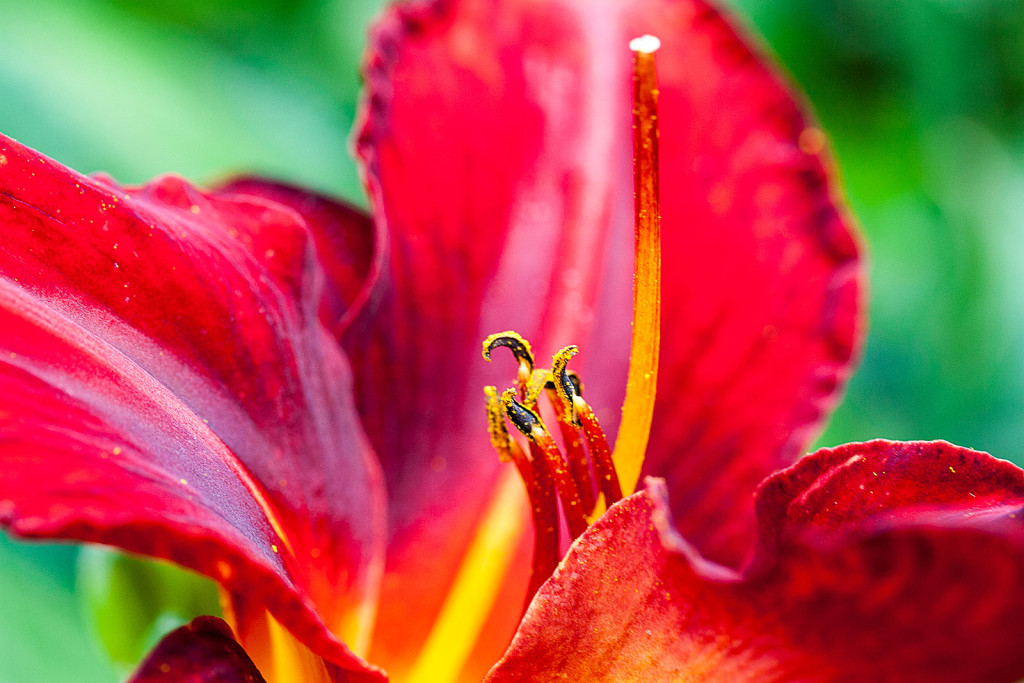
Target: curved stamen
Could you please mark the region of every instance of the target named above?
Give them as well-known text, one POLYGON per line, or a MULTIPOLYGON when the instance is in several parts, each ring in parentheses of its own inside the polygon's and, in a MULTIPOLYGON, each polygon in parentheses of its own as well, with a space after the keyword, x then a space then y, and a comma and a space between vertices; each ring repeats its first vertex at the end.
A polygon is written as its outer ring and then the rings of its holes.
MULTIPOLYGON (((576 355, 577 347, 570 346, 556 354, 553 364, 554 387, 563 406, 568 405, 572 407, 572 423, 580 427, 587 440, 590 459, 593 464, 599 487, 605 498, 605 505, 610 506, 622 498, 621 487, 607 439, 592 409, 580 394, 567 371, 566 366, 569 359, 576 355)), ((594 508, 590 507, 587 514, 591 514, 594 508)))
POLYGON ((612 454, 607 438, 602 429, 593 410, 582 397, 577 395, 574 399, 574 405, 582 424, 582 430, 587 439, 590 456, 594 469, 599 487, 604 496, 606 506, 610 506, 623 498, 618 474, 613 462, 612 454))
POLYGON ((579 352, 575 345, 566 347, 554 355, 552 363, 551 380, 548 385, 558 400, 552 400, 557 415, 571 470, 585 508, 585 512, 588 516, 594 511, 597 501, 589 462, 581 442, 578 431, 582 426, 574 402, 582 387, 577 376, 567 370, 567 362, 579 352))
POLYGON ((483 357, 490 363, 493 350, 499 347, 505 347, 510 349, 519 364, 518 379, 521 386, 526 386, 535 367, 534 358, 529 342, 517 333, 510 330, 490 335, 483 343, 483 357))
POLYGON ((584 509, 584 513, 589 516, 594 510, 597 503, 594 481, 591 473, 590 462, 586 453, 579 430, 571 421, 565 413, 562 401, 555 395, 554 382, 549 382, 547 386, 550 400, 555 410, 571 473, 576 484, 584 509))
POLYGON ((498 453, 499 461, 504 462, 513 461, 512 447, 519 447, 510 437, 505 422, 502 403, 495 386, 485 386, 484 390, 486 398, 486 409, 488 420, 488 428, 491 444, 498 453))

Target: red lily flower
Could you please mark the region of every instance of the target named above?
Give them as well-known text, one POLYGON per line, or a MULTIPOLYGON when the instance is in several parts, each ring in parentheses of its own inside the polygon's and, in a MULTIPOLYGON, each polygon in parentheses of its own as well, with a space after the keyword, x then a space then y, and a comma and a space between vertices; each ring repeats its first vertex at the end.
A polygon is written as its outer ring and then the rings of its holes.
POLYGON ((519 481, 494 457, 482 417, 480 392, 500 371, 476 360, 481 338, 513 326, 548 351, 577 342, 588 401, 606 428, 615 428, 629 356, 631 241, 627 40, 646 31, 661 33, 662 209, 664 237, 663 361, 644 471, 666 479, 617 504, 578 539, 558 571, 539 592, 493 678, 644 679, 687 676, 820 678, 1020 676, 1024 667, 1013 647, 1020 561, 1021 471, 987 456, 943 445, 869 444, 819 452, 760 485, 756 521, 750 495, 762 477, 800 454, 845 377, 859 333, 857 249, 828 179, 820 132, 808 125, 784 88, 724 19, 699 0, 591 3, 462 0, 392 8, 377 25, 367 65, 368 98, 358 145, 373 203, 374 222, 325 198, 255 179, 205 192, 172 177, 133 190, 79 175, 9 140, 0 143, 0 320, 0 459, 0 517, 15 534, 102 542, 179 563, 215 578, 224 588, 232 631, 207 618, 171 634, 142 665, 135 679, 380 679, 382 665, 398 680, 478 678, 501 656, 519 620, 528 577, 529 515, 519 481), (994 592, 970 601, 975 585, 994 592))

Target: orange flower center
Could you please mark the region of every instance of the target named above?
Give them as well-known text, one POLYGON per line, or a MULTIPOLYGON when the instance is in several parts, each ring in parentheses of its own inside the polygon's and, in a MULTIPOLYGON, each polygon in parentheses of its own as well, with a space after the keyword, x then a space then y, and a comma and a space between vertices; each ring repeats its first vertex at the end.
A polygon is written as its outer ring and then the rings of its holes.
MULTIPOLYGON (((579 349, 569 345, 554 355, 550 370, 536 368, 529 342, 511 330, 492 335, 484 341, 484 355, 488 360, 495 347, 509 347, 518 363, 516 386, 500 394, 495 386, 485 387, 490 438, 502 461, 513 462, 527 493, 532 510, 535 533, 533 564, 526 604, 559 563, 559 503, 571 536, 575 539, 612 504, 636 490, 646 450, 654 407, 660 339, 660 228, 657 109, 657 84, 654 53, 661 44, 652 35, 632 40, 633 74, 635 229, 634 299, 631 352, 621 424, 613 452, 593 410, 582 397, 582 383, 566 366, 579 349), (556 416, 564 454, 541 417, 539 407, 543 395, 556 416), (525 447, 509 434, 508 423, 525 438, 525 447)), ((517 512, 521 497, 512 476, 501 481, 426 643, 407 681, 443 683, 456 680, 470 655, 512 562, 517 539, 522 531, 517 512)))

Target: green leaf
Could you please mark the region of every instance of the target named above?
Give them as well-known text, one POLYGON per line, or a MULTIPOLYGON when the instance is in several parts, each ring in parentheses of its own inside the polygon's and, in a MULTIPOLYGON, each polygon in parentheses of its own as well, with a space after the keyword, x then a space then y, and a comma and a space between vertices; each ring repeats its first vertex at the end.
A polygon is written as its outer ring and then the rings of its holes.
POLYGON ((166 562, 145 559, 94 546, 82 548, 78 562, 78 590, 87 619, 91 620, 94 632, 103 648, 122 675, 130 671, 164 634, 198 616, 206 614, 221 615, 217 587, 211 580, 166 562))
POLYGON ((15 541, 0 533, 0 602, 3 606, 0 612, 0 679, 23 683, 46 683, 50 681, 75 681, 81 683, 97 683, 115 680, 116 674, 103 654, 89 639, 81 637, 87 623, 65 572, 60 571, 75 550, 66 546, 15 541))

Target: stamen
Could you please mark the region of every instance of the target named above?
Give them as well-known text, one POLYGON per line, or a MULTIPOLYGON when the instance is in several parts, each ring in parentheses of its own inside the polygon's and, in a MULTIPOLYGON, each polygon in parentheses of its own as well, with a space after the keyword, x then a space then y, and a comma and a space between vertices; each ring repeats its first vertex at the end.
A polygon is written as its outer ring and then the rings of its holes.
POLYGON ((534 550, 531 577, 524 604, 524 611, 541 585, 552 575, 560 559, 559 539, 560 534, 555 485, 550 471, 538 446, 531 442, 530 447, 532 457, 533 477, 529 490, 535 533, 534 550))
POLYGON ((571 534, 574 539, 584 532, 588 526, 579 493, 565 461, 555 442, 536 413, 524 406, 515 399, 515 390, 509 389, 502 394, 502 402, 509 420, 520 432, 539 448, 554 480, 571 534))
POLYGON ((582 424, 582 430, 587 439, 589 452, 599 487, 604 496, 604 502, 607 507, 622 499, 622 491, 607 438, 592 409, 580 395, 574 398, 575 407, 582 424))
MULTIPOLYGON (((605 505, 610 506, 622 498, 618 476, 614 467, 607 439, 592 409, 581 396, 567 371, 566 364, 577 352, 577 347, 570 346, 556 354, 553 364, 552 375, 554 380, 553 385, 559 397, 559 404, 571 406, 576 425, 580 426, 587 439, 590 458, 593 463, 599 486, 605 497, 605 505)), ((594 511, 594 506, 588 506, 587 515, 594 511)))
POLYGON ((535 369, 525 387, 521 387, 520 394, 524 404, 532 409, 535 409, 541 393, 546 385, 550 380, 550 372, 542 369, 535 369))
POLYGON ((511 330, 490 335, 483 343, 483 356, 489 363, 491 359, 491 354, 496 347, 509 347, 519 364, 518 378, 521 388, 528 383, 534 368, 534 358, 529 343, 517 333, 511 330))
POLYGON ((660 222, 657 105, 657 79, 654 53, 661 42, 652 36, 645 36, 630 43, 633 50, 634 116, 635 257, 634 272, 634 304, 631 355, 621 424, 616 442, 613 459, 624 493, 633 493, 639 478, 648 441, 655 400, 660 340, 660 222))
POLYGON ((486 397, 486 408, 488 420, 488 428, 491 444, 498 453, 499 461, 506 463, 513 460, 512 447, 517 445, 511 440, 506 426, 503 407, 495 386, 485 386, 484 390, 486 397))
POLYGON ((576 413, 574 399, 578 394, 581 387, 578 377, 567 372, 567 362, 579 352, 577 346, 569 346, 556 353, 552 362, 551 380, 548 386, 555 395, 557 400, 552 400, 557 416, 571 471, 581 498, 586 516, 594 511, 597 502, 589 462, 581 441, 578 430, 582 425, 576 413))
POLYGON ((564 348, 555 354, 552 361, 552 368, 551 373, 556 393, 562 405, 564 414, 572 425, 579 427, 580 423, 574 408, 572 398, 576 392, 575 388, 569 379, 566 369, 568 361, 578 353, 578 347, 574 345, 564 348))
MULTIPOLYGON (((510 438, 505 423, 503 406, 494 386, 486 386, 488 420, 491 441, 503 462, 513 461, 523 481, 530 502, 535 532, 531 578, 524 609, 539 588, 553 572, 559 560, 559 536, 558 513, 554 485, 547 467, 540 452, 531 459, 524 453, 518 443, 510 438)), ((531 450, 537 448, 531 444, 531 450)))
POLYGON ((571 473, 576 484, 584 510, 584 514, 589 516, 594 510, 597 503, 597 498, 588 460, 579 431, 565 412, 562 402, 556 394, 553 381, 548 384, 550 398, 558 419, 558 425, 562 436, 571 473))

